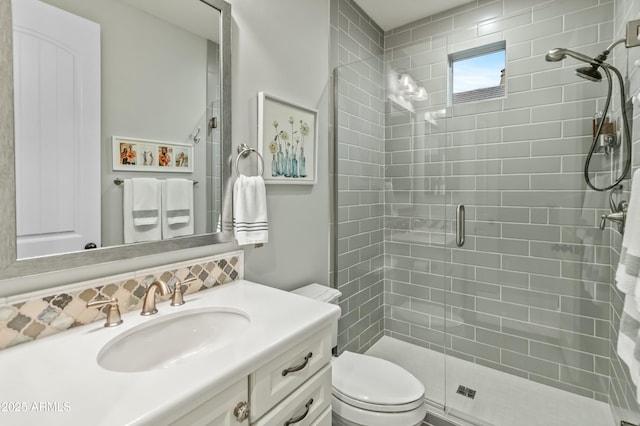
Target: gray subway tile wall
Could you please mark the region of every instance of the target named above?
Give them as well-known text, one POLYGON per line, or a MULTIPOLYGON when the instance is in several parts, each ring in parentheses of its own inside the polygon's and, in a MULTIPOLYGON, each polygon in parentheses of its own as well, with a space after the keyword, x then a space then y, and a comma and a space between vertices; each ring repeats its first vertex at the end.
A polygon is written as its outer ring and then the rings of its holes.
MULTIPOLYGON (((384 106, 383 31, 352 0, 335 0, 330 3, 332 32, 338 35, 332 45, 338 52, 338 70, 334 76, 338 89, 335 101, 340 110, 336 124, 338 164, 335 173, 338 188, 337 247, 338 254, 335 280, 342 295, 341 302, 342 316, 339 322, 339 349, 363 352, 384 334, 383 284, 384 276, 384 169, 385 162, 384 143, 384 106)), ((407 131, 400 126, 394 131, 400 135, 407 131)))
MULTIPOLYGON (((451 10, 384 33, 350 0, 333 0, 339 20, 333 21, 339 34, 338 109, 338 189, 339 287, 345 296, 340 331, 340 349, 364 351, 384 333, 427 348, 611 404, 617 421, 639 415, 628 371, 616 354, 617 333, 624 297, 615 289, 613 276, 619 257, 621 235, 609 226, 604 232, 597 229, 600 215, 608 212, 608 195, 587 190, 582 180, 583 161, 590 143, 591 118, 603 104, 606 87, 578 79, 573 72, 575 61, 546 62, 543 55, 551 48, 563 46, 595 56, 613 40, 623 36, 623 22, 640 18, 640 3, 632 0, 509 0, 475 1, 451 10), (425 113, 447 107, 447 54, 501 40, 507 40, 507 92, 504 98, 449 108, 447 117, 432 125, 422 119, 425 113), (385 71, 407 71, 429 91, 430 100, 414 103, 416 113, 408 113, 385 101, 385 71), (463 249, 454 249, 454 210, 457 203, 467 203, 467 243, 463 249)), ((622 48, 613 55, 622 68, 640 58, 640 52, 622 48)), ((629 97, 640 91, 640 71, 628 68, 629 97)), ((634 169, 640 166, 640 124, 634 124, 634 169)), ((609 171, 610 160, 596 155, 590 168, 594 171, 609 171)), ((640 114, 636 108, 633 122, 640 123, 640 114)))

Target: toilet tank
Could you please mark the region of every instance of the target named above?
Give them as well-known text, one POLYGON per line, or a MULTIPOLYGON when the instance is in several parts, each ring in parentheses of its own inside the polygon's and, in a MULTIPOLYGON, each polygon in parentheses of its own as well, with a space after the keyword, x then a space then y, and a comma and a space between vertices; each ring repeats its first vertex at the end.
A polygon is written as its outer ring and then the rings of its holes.
MULTIPOLYGON (((313 283, 290 291, 293 293, 319 301, 338 305, 339 300, 341 293, 339 290, 326 286, 315 283, 313 283)), ((338 322, 337 318, 332 325, 332 347, 337 347, 338 322)))

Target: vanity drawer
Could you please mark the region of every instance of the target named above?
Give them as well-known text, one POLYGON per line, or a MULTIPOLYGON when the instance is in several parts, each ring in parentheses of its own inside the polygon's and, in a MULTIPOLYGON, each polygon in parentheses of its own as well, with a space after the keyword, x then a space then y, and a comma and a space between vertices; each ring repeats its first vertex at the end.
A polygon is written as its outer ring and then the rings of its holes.
MULTIPOLYGON (((315 421, 328 410, 331 411, 331 366, 327 365, 289 396, 265 415, 258 421, 252 424, 256 426, 281 426, 285 425, 300 426, 323 425, 315 421)), ((330 415, 328 424, 330 425, 330 415)))
POLYGON ((331 354, 331 343, 330 326, 300 343, 290 347, 281 353, 273 360, 250 376, 250 400, 251 406, 250 417, 252 422, 257 420, 288 395, 310 378, 315 373, 330 362, 331 354))

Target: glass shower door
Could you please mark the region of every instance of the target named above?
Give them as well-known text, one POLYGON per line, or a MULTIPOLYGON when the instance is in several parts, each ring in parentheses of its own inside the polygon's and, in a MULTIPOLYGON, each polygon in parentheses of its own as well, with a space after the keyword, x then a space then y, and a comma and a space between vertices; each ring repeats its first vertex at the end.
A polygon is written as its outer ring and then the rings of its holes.
POLYGON ((336 68, 335 74, 336 142, 336 258, 338 287, 342 293, 339 347, 387 359, 403 367, 425 384, 427 401, 435 407, 444 409, 444 361, 445 339, 444 320, 445 267, 446 201, 443 176, 445 165, 446 134, 444 124, 435 133, 429 130, 417 112, 422 101, 409 102, 397 85, 406 66, 402 61, 385 61, 385 57, 374 57, 336 68))
POLYGON ((446 346, 445 323, 445 294, 448 284, 446 273, 448 260, 446 252, 447 220, 444 207, 448 202, 443 179, 447 166, 444 156, 447 144, 446 123, 442 122, 438 129, 430 129, 421 118, 419 103, 415 101, 407 107, 388 99, 386 152, 387 162, 385 177, 385 202, 386 208, 385 241, 387 285, 385 294, 388 316, 385 323, 390 332, 390 337, 400 341, 397 345, 403 350, 396 362, 407 369, 425 385, 425 395, 428 402, 437 410, 445 409, 445 365, 444 354, 446 346))
MULTIPOLYGON (((513 41, 507 37, 507 57, 504 95, 494 99, 456 103, 448 107, 448 134, 450 143, 445 154, 449 168, 444 182, 450 199, 446 206, 450 286, 446 293, 446 405, 449 413, 477 424, 523 424, 522 419, 537 419, 538 424, 558 424, 558 419, 569 418, 577 424, 607 424, 593 421, 608 399, 610 363, 610 302, 611 273, 609 247, 612 229, 599 230, 597 220, 608 206, 608 194, 587 189, 581 169, 591 140, 592 119, 603 99, 607 87, 577 78, 574 74, 575 63, 553 64, 545 62, 543 52, 519 58, 513 41), (464 220, 466 237, 463 245, 456 245, 456 221, 464 220), (465 205, 465 219, 456 214, 459 205, 465 205)), ((616 159, 603 153, 594 155, 591 172, 607 172, 616 159)), ((567 36, 568 46, 580 45, 581 40, 567 36)), ((598 173, 597 180, 608 181, 610 173, 598 173)), ((598 44, 584 48, 598 50, 598 44)))

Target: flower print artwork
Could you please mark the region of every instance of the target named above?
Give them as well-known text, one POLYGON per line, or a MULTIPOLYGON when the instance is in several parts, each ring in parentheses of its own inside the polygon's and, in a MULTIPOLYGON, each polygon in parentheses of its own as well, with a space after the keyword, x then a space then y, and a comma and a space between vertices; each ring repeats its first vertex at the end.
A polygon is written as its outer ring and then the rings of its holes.
POLYGON ((265 183, 286 183, 313 184, 316 180, 316 143, 317 111, 304 108, 259 92, 259 151, 263 156, 265 164, 265 183))

